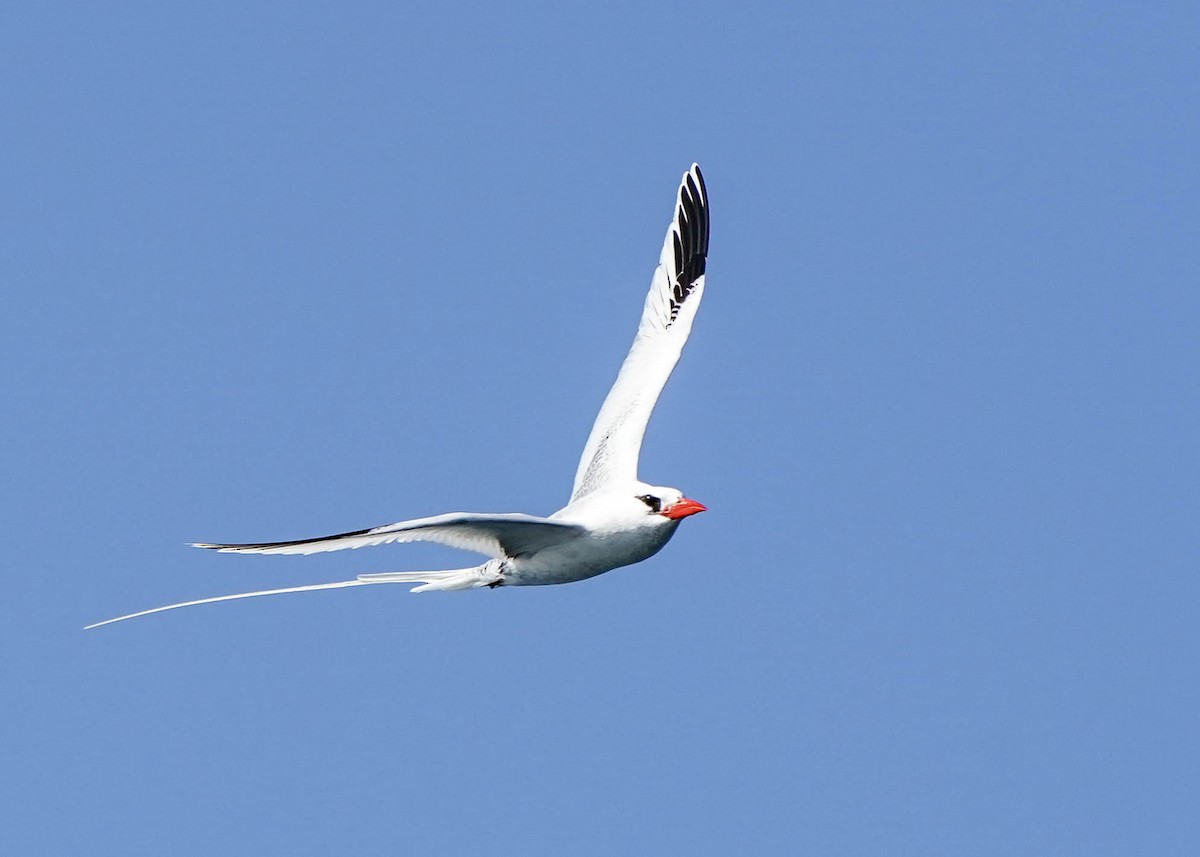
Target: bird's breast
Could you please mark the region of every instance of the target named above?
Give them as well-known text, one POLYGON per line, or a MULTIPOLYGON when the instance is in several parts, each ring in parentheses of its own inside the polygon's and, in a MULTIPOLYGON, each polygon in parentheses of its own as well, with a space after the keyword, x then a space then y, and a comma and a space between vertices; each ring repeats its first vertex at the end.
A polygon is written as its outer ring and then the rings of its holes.
POLYGON ((622 531, 596 531, 567 543, 553 546, 526 557, 511 560, 511 570, 505 577, 505 585, 545 585, 571 582, 586 579, 619 567, 639 562, 657 553, 674 534, 678 521, 671 525, 622 531))

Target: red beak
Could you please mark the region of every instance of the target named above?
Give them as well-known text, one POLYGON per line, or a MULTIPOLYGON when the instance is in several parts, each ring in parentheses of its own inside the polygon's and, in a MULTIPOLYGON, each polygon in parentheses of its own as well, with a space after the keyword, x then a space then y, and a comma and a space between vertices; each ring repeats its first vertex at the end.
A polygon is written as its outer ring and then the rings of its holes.
POLYGON ((663 510, 659 514, 673 520, 677 520, 701 512, 706 511, 706 507, 697 501, 686 498, 682 498, 678 502, 663 510))

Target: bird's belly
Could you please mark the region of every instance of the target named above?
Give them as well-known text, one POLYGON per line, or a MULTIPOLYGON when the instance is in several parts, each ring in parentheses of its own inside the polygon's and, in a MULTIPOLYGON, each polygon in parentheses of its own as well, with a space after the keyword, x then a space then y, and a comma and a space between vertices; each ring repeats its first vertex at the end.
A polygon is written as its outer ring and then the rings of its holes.
POLYGON ((504 585, 548 585, 572 582, 589 578, 619 567, 639 562, 657 553, 672 536, 675 526, 651 531, 638 531, 627 533, 590 535, 572 542, 543 550, 532 556, 514 560, 504 578, 504 585))

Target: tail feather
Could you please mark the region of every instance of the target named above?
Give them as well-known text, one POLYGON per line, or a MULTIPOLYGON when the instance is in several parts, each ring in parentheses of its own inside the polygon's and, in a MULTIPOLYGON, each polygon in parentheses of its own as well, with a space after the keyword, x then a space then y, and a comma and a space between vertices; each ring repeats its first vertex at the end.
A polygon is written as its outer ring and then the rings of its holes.
POLYGON ((482 587, 499 580, 499 574, 485 571, 489 564, 478 567, 441 571, 413 572, 395 572, 360 575, 354 579, 327 583, 305 585, 224 595, 182 602, 140 611, 87 625, 84 630, 143 616, 180 608, 224 601, 270 595, 351 587, 374 584, 419 582, 425 584, 414 588, 413 592, 440 590, 449 591, 482 587))
POLYGON ((358 575, 357 580, 366 583, 422 583, 423 585, 415 587, 410 592, 466 590, 491 585, 499 581, 499 575, 493 572, 489 573, 486 566, 440 571, 410 572, 390 572, 358 575))

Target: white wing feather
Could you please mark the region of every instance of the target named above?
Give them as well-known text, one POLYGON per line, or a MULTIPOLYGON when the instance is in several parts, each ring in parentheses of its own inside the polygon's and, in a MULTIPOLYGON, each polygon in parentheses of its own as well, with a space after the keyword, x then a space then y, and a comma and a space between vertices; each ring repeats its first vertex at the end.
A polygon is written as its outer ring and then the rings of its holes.
POLYGON ((651 412, 685 345, 703 294, 709 227, 708 198, 698 165, 693 164, 681 181, 673 219, 667 231, 658 266, 652 280, 635 340, 597 417, 580 460, 571 497, 572 502, 612 483, 635 482, 642 441, 651 412))
POLYGON ((431 542, 500 559, 518 557, 575 538, 585 530, 577 525, 520 513, 504 514, 451 513, 443 515, 400 522, 369 529, 310 539, 270 543, 238 544, 195 543, 194 546, 223 552, 296 555, 302 555, 397 542, 431 542))

